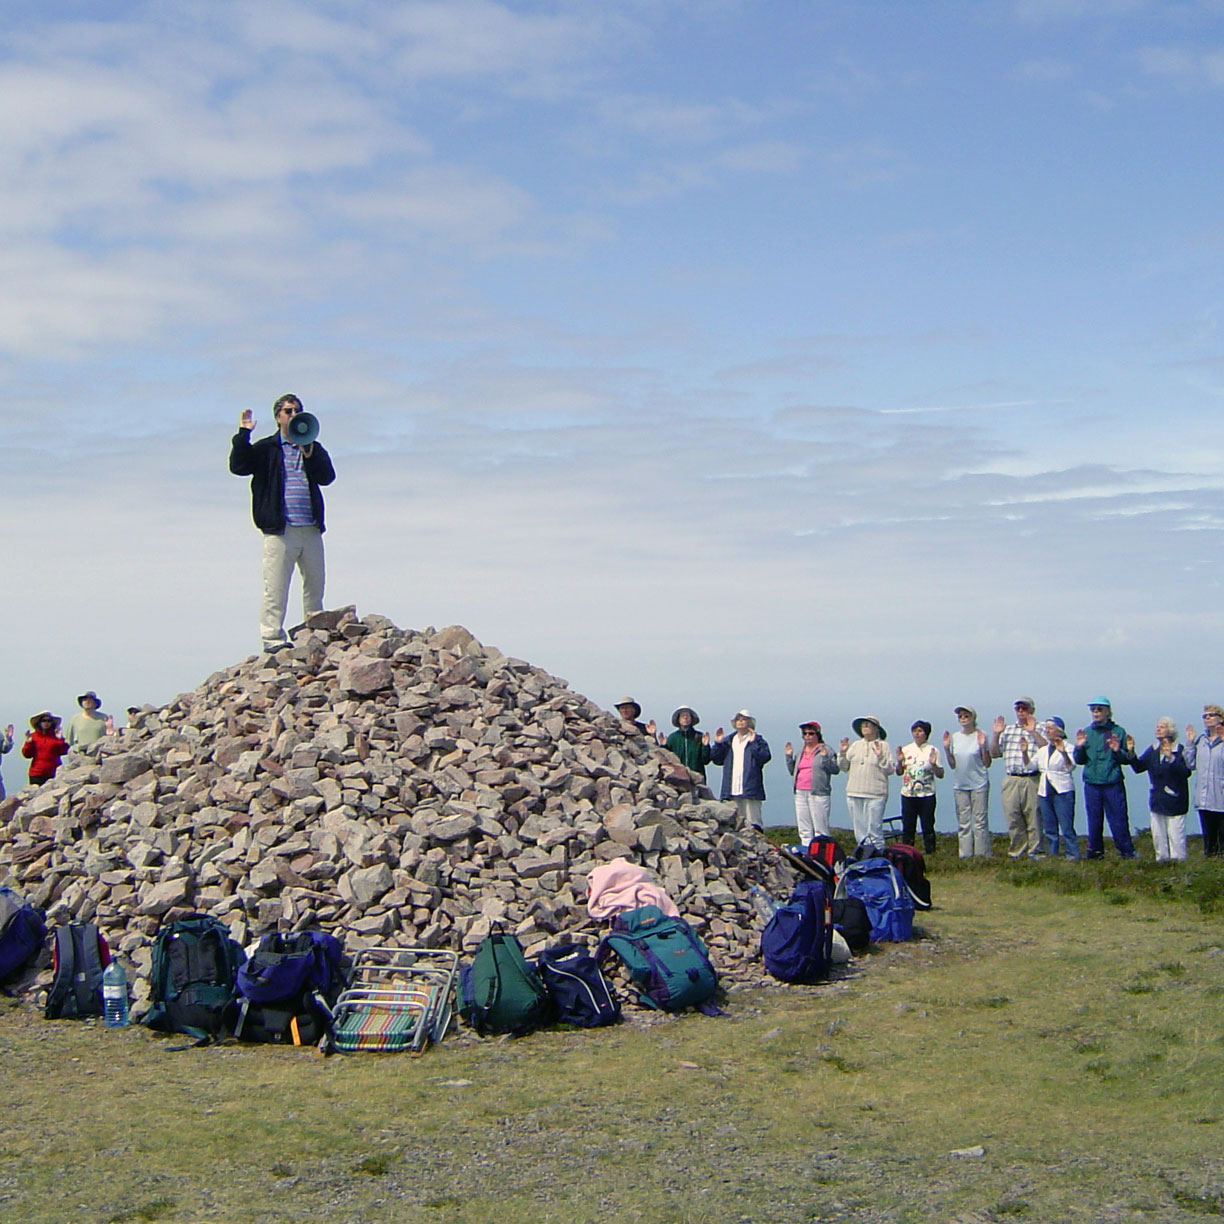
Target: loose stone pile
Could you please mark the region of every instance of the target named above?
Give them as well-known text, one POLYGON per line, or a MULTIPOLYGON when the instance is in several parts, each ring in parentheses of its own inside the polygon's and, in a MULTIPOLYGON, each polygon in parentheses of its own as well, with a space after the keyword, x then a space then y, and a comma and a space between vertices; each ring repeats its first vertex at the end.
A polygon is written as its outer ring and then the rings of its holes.
POLYGON ((563 934, 595 934, 585 908, 585 876, 599 863, 623 856, 650 867, 707 941, 722 973, 747 974, 759 943, 745 889, 758 880, 780 894, 790 883, 788 870, 767 857, 767 842, 739 820, 733 805, 693 797, 694 777, 671 755, 543 670, 482 645, 462 627, 412 632, 348 608, 319 614, 294 633, 291 648, 220 671, 164 707, 133 711, 129 727, 63 768, 53 781, 0 807, 0 878, 46 909, 49 922, 94 921, 140 971, 139 1004, 158 923, 192 909, 215 914, 244 942, 270 929, 343 928, 350 941, 472 949, 497 922, 515 930, 530 955, 563 934))

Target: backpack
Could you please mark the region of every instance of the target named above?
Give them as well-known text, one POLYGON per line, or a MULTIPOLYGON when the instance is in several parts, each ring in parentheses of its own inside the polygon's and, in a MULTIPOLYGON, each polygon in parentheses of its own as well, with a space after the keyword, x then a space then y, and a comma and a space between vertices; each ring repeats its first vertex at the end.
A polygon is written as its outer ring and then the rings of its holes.
POLYGON ((551 1001, 534 967, 527 961, 517 937, 499 929, 492 931, 478 946, 472 963, 461 971, 459 984, 460 1014, 482 1036, 491 1033, 524 1034, 549 1022, 552 1010, 551 1001))
POLYGON ((848 857, 847 862, 863 862, 873 858, 883 857, 884 853, 884 846, 873 839, 869 836, 860 841, 848 857))
POLYGON ((846 859, 837 842, 831 835, 817 835, 809 844, 805 852, 807 859, 824 867, 832 877, 834 882, 844 869, 846 859))
POLYGON ((103 973, 111 958, 107 942, 93 923, 59 925, 53 931, 53 980, 48 993, 44 1014, 46 1019, 99 1017, 103 1015, 102 981, 103 973))
POLYGON ((46 925, 43 913, 8 887, 0 887, 0 981, 12 975, 32 961, 43 947, 46 937, 46 925))
POLYGON ((930 883, 925 874, 925 861, 922 852, 914 846, 896 841, 885 848, 883 855, 897 870, 910 893, 916 908, 926 910, 932 907, 930 883))
POLYGON ((648 905, 616 914, 611 932, 601 940, 596 956, 601 965, 613 951, 624 964, 643 1004, 661 1010, 675 1012, 695 1006, 707 1014, 722 1014, 710 1000, 717 988, 717 975, 699 938, 683 917, 666 917, 658 906, 648 905))
POLYGON ((237 997, 231 1005, 227 1025, 240 1040, 281 1044, 316 1045, 330 1033, 333 1007, 344 983, 342 946, 337 938, 323 931, 310 930, 287 934, 273 931, 264 935, 236 975, 237 997))
POLYGON ((588 1028, 615 1024, 621 1020, 621 1004, 593 956, 584 948, 569 943, 543 951, 536 959, 539 975, 553 1003, 558 1022, 588 1028))
POLYGON ((910 894, 899 874, 886 858, 876 857, 849 864, 838 886, 838 895, 858 898, 865 904, 871 923, 871 939, 878 942, 890 941, 897 942, 909 940, 912 936, 914 905, 910 894))
POLYGON ((762 955, 766 971, 783 982, 811 984, 827 976, 831 962, 833 928, 828 890, 823 882, 815 880, 802 880, 796 886, 788 904, 778 907, 766 925, 761 937, 762 955))
POLYGON ((160 927, 154 944, 151 972, 151 1008, 143 1023, 156 1031, 186 1033, 202 1045, 226 1032, 226 1011, 235 994, 236 974, 245 957, 242 947, 232 940, 224 923, 210 915, 194 914, 160 927))
POLYGON ((834 898, 832 902, 832 917, 835 930, 841 934, 852 953, 861 953, 868 949, 871 937, 871 923, 867 908, 859 897, 844 896, 834 898))

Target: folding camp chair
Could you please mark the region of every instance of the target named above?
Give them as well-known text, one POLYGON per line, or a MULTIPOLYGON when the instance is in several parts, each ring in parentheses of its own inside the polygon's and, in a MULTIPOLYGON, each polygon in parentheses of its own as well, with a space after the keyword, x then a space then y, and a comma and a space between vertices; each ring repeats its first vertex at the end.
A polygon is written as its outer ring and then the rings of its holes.
POLYGON ((348 987, 341 993, 334 1010, 334 1021, 327 1049, 343 1052, 407 1050, 416 1055, 445 1035, 452 1017, 455 980, 459 961, 458 953, 448 950, 378 946, 361 949, 354 958, 348 987))

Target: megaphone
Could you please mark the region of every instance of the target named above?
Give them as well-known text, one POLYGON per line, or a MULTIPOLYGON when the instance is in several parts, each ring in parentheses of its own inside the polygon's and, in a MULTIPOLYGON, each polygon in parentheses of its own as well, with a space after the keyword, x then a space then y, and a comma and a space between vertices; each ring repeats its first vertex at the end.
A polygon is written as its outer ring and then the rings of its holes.
POLYGON ((317 439, 319 432, 319 421, 313 414, 304 411, 296 414, 290 419, 287 430, 288 440, 293 444, 304 447, 310 445, 317 439))

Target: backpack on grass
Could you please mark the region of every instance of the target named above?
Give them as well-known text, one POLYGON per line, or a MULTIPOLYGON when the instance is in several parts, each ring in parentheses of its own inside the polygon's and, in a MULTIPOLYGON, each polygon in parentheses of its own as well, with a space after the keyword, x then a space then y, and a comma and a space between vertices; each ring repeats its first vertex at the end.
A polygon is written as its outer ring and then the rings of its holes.
POLYGON ((831 964, 833 927, 829 892, 823 882, 812 879, 798 882, 788 904, 779 906, 769 920, 761 936, 762 957, 766 970, 780 981, 809 984, 820 981, 827 976, 831 964))
POLYGON ((595 959, 585 948, 570 943, 544 950, 536 959, 539 975, 553 1002, 558 1022, 583 1027, 598 1027, 618 1023, 621 1018, 621 1005, 595 959))
POLYGON ((226 1011, 235 995, 237 970, 246 957, 242 949, 231 937, 224 923, 209 915, 196 914, 175 921, 159 929, 154 946, 151 971, 152 1005, 144 1023, 153 1030, 188 1034, 202 1044, 227 1032, 226 1011))
POLYGON ((834 898, 832 905, 832 918, 835 930, 841 934, 852 953, 861 953, 868 949, 871 938, 871 922, 867 909, 862 900, 857 897, 843 896, 834 898))
POLYGON ((602 939, 596 954, 601 965, 613 951, 625 965, 642 1003, 659 1010, 676 1012, 693 1006, 712 1016, 722 1012, 710 1001, 717 988, 717 975, 699 938, 683 917, 666 917, 658 906, 649 905, 617 914, 611 932, 602 939))
POLYGON ((930 883, 925 872, 925 860, 922 852, 914 846, 900 842, 893 842, 884 849, 883 855, 897 870, 910 893, 916 908, 926 910, 931 908, 932 904, 930 883))
POLYGON ((57 925, 53 933, 53 977, 45 1008, 45 1019, 98 1017, 103 1015, 102 976, 111 959, 107 942, 94 923, 57 925))
POLYGON ((279 1044, 316 1045, 331 1031, 332 1010, 344 983, 342 946, 337 938, 323 931, 311 930, 290 933, 270 932, 262 936, 251 955, 236 973, 236 997, 230 1008, 227 1026, 239 1040, 279 1044))
POLYGON ((46 925, 43 913, 8 887, 0 887, 0 981, 11 976, 31 962, 42 949, 46 936, 46 925))
POLYGON ((912 938, 914 903, 909 891, 897 871, 886 858, 876 857, 849 864, 838 885, 838 896, 856 897, 865 904, 871 923, 871 939, 878 942, 903 942, 912 938))
POLYGON ((496 1033, 524 1034, 549 1022, 552 1015, 552 1003, 536 970, 526 959, 518 939, 512 934, 495 930, 478 945, 472 964, 461 969, 459 985, 460 1014, 481 1035, 496 1033))

